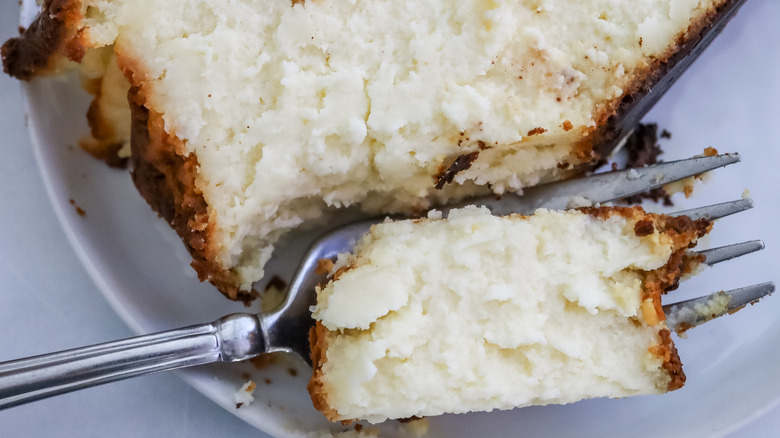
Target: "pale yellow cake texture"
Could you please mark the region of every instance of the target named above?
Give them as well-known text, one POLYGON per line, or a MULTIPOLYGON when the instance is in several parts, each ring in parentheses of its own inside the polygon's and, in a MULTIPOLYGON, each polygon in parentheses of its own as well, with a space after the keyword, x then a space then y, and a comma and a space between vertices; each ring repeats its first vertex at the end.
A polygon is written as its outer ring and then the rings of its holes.
POLYGON ((531 217, 494 217, 486 209, 468 208, 452 212, 446 220, 401 221, 377 225, 360 241, 351 255, 342 255, 334 268, 337 278, 319 290, 313 316, 328 330, 319 345, 325 347, 318 379, 332 420, 366 419, 370 421, 511 408, 530 405, 562 404, 595 397, 620 397, 667 392, 670 376, 663 366, 664 359, 652 353, 654 347, 662 343, 659 332, 667 327, 662 320, 646 321, 642 309, 642 286, 646 273, 666 265, 674 248, 667 236, 657 232, 638 238, 634 222, 618 214, 603 218, 576 211, 563 212, 539 210, 531 217))

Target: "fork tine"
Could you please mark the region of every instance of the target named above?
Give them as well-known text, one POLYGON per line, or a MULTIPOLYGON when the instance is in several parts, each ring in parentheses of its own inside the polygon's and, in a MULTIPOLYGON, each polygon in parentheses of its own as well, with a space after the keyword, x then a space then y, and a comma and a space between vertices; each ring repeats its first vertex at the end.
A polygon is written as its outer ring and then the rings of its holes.
POLYGON ((663 306, 666 317, 667 326, 672 330, 681 333, 691 328, 728 313, 732 313, 774 292, 775 286, 773 282, 767 282, 723 292, 717 292, 710 295, 668 305, 663 306))
POLYGON ((740 156, 735 153, 714 156, 700 157, 664 163, 637 169, 632 169, 603 173, 581 178, 542 185, 527 189, 522 197, 532 210, 538 207, 543 207, 553 209, 564 209, 569 208, 573 197, 583 198, 593 203, 604 203, 623 198, 655 188, 660 187, 666 184, 699 174, 740 161, 740 156))
POLYGON ((713 220, 741 212, 753 208, 754 205, 752 199, 741 199, 739 200, 731 201, 683 211, 672 213, 673 216, 680 216, 684 215, 689 217, 694 220, 702 218, 713 220))
POLYGON ((696 254, 705 256, 704 264, 711 266, 718 263, 729 260, 748 254, 761 250, 765 248, 764 242, 760 240, 754 240, 710 249, 696 252, 696 254))

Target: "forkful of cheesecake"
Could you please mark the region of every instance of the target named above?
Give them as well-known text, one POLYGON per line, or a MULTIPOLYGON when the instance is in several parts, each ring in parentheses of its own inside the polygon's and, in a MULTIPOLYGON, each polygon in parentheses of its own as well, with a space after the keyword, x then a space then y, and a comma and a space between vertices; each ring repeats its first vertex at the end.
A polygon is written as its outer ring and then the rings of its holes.
POLYGON ((714 220, 752 208, 752 200, 742 199, 666 215, 647 213, 640 207, 606 207, 602 205, 740 161, 739 154, 724 154, 664 163, 648 167, 603 173, 526 189, 523 194, 473 198, 435 210, 420 218, 368 218, 331 229, 312 245, 300 264, 281 306, 264 314, 233 314, 210 323, 19 360, 0 363, 0 409, 47 397, 143 374, 214 362, 234 362, 281 350, 298 356, 314 368, 309 390, 315 407, 333 421, 364 419, 371 421, 577 401, 588 398, 661 393, 681 387, 686 379, 671 335, 737 310, 775 291, 773 282, 763 283, 670 304, 662 303, 683 277, 701 269, 764 248, 760 240, 693 252, 696 242, 710 231, 714 220))

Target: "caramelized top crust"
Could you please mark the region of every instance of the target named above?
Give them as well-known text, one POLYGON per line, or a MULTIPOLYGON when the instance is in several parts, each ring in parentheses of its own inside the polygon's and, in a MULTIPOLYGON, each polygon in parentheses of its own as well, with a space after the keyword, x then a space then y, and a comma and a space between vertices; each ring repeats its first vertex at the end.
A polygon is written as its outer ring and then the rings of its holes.
POLYGON ((57 61, 58 54, 62 54, 69 59, 76 62, 80 62, 86 50, 80 35, 76 35, 75 29, 82 17, 79 10, 80 0, 46 0, 43 5, 42 11, 22 36, 10 39, 4 43, 0 52, 2 56, 4 71, 8 74, 21 80, 29 80, 37 75, 50 72, 57 61))

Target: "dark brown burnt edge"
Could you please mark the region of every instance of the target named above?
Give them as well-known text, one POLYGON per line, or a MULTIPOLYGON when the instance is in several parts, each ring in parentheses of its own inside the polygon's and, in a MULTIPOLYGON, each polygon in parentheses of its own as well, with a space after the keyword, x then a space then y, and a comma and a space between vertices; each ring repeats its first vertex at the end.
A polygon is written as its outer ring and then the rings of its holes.
POLYGON ((0 49, 5 73, 21 80, 29 80, 37 75, 51 71, 52 62, 57 62, 60 53, 72 61, 80 62, 86 50, 81 39, 81 35, 77 33, 76 27, 81 20, 80 5, 80 0, 46 0, 42 7, 42 11, 29 27, 18 37, 10 39, 4 43, 0 49))
POLYGON ((669 49, 664 55, 652 60, 647 67, 635 73, 636 79, 626 87, 626 92, 619 98, 606 105, 594 119, 597 127, 591 134, 576 145, 573 152, 579 163, 573 168, 573 174, 583 174, 603 164, 605 159, 619 143, 625 135, 638 124, 641 118, 663 94, 666 84, 671 85, 682 72, 674 69, 688 56, 695 58, 708 42, 705 37, 715 37, 708 32, 715 26, 723 26, 742 4, 744 0, 724 0, 703 16, 690 24, 686 33, 678 37, 675 46, 669 49), (644 100, 651 91, 653 96, 650 102, 644 100), (704 46, 699 45, 703 40, 704 46))
POLYGON ((664 360, 662 367, 668 373, 670 380, 667 386, 667 391, 673 391, 683 387, 687 378, 683 370, 683 366, 677 349, 671 337, 671 332, 667 329, 663 329, 658 332, 661 339, 660 347, 664 360))
POLYGON ((452 183, 456 175, 461 172, 470 169, 473 163, 478 158, 480 151, 474 151, 461 155, 460 154, 446 170, 440 169, 439 173, 434 178, 436 182, 434 187, 437 191, 443 189, 445 185, 452 183))
POLYGON ((197 189, 195 181, 198 165, 197 159, 194 155, 182 156, 176 152, 182 149, 181 140, 165 131, 161 115, 147 109, 144 105, 141 89, 136 86, 131 86, 128 96, 132 117, 131 142, 133 168, 132 179, 139 192, 152 208, 176 230, 193 259, 191 265, 198 274, 200 280, 210 282, 229 299, 243 301, 246 306, 259 295, 256 291, 247 292, 239 290, 236 285, 237 281, 234 274, 218 265, 211 256, 208 245, 212 228, 207 211, 207 204, 201 192, 197 189))
MULTIPOLYGON (((15 78, 27 81, 36 76, 55 72, 55 64, 63 57, 75 62, 81 62, 87 50, 83 40, 83 35, 78 29, 83 17, 80 12, 81 0, 46 0, 43 5, 40 13, 29 27, 18 37, 10 39, 4 43, 1 49, 4 71, 15 78)), ((87 113, 87 119, 92 132, 92 139, 80 142, 82 149, 94 157, 105 162, 111 167, 123 168, 127 166, 128 159, 119 157, 118 153, 123 144, 109 141, 113 136, 113 125, 101 119, 98 105, 100 89, 100 80, 92 81, 92 90, 87 87, 91 94, 96 95, 87 113)))
MULTIPOLYGON (((691 271, 703 261, 703 257, 688 255, 686 250, 694 246, 697 240, 707 234, 712 229, 712 221, 705 219, 693 220, 686 216, 670 216, 647 213, 639 206, 632 207, 592 207, 579 209, 585 213, 602 218, 617 214, 635 222, 634 231, 638 237, 650 236, 656 231, 667 236, 672 242, 672 253, 664 266, 649 272, 645 272, 642 288, 642 302, 649 298, 653 301, 654 312, 650 315, 660 321, 666 320, 661 301, 661 296, 677 288, 682 277, 691 271)), ((650 347, 647 351, 663 360, 662 367, 669 375, 670 380, 667 386, 667 392, 681 388, 687 380, 682 368, 682 363, 675 345, 667 328, 658 331, 659 344, 650 347)))

